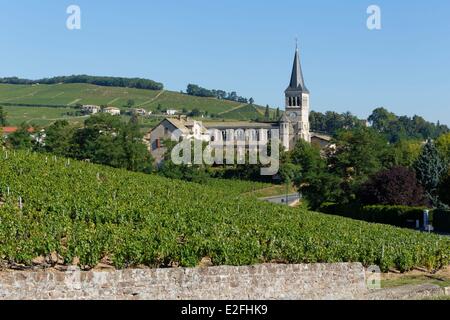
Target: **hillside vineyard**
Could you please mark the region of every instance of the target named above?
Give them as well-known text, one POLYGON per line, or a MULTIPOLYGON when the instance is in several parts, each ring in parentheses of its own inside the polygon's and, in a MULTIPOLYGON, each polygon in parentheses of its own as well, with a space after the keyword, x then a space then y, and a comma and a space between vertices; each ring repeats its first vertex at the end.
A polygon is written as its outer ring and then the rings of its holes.
POLYGON ((29 152, 3 152, 0 156, 0 258, 3 264, 30 264, 34 258, 57 253, 66 264, 71 264, 76 256, 83 267, 93 267, 101 261, 109 261, 117 268, 141 265, 156 267, 181 266, 191 267, 199 265, 202 258, 209 257, 214 265, 248 265, 267 262, 298 263, 329 262, 361 262, 365 265, 379 265, 385 271, 393 267, 405 271, 414 267, 439 268, 450 263, 450 239, 382 225, 370 224, 338 217, 327 216, 297 208, 290 208, 260 202, 252 196, 243 196, 241 192, 252 189, 248 183, 242 186, 237 181, 234 188, 229 181, 223 189, 219 182, 205 186, 167 179, 152 175, 141 174, 29 152))

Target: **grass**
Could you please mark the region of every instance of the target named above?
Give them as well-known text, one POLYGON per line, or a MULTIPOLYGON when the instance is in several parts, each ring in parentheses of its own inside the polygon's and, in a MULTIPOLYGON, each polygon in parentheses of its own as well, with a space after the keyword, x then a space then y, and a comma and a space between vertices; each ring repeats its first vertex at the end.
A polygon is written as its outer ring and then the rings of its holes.
POLYGON ((446 301, 450 300, 450 296, 440 296, 436 297, 432 297, 426 298, 424 300, 442 301, 446 301))
POLYGON ((441 287, 450 287, 450 279, 436 276, 428 275, 423 275, 409 276, 407 275, 396 279, 382 280, 382 288, 391 288, 409 285, 415 285, 428 284, 437 285, 441 287))
POLYGON ((261 114, 259 110, 256 106, 252 105, 244 105, 239 108, 231 111, 230 112, 222 113, 221 116, 224 117, 232 119, 241 120, 247 120, 255 118, 257 116, 262 116, 265 114, 263 113, 261 114))
POLYGON ((436 285, 442 287, 450 287, 450 266, 434 273, 416 270, 403 274, 388 273, 383 275, 382 284, 382 288, 390 288, 409 285, 416 285, 429 284, 436 285))
MULTIPOLYGON (((275 185, 259 190, 257 190, 251 194, 259 198, 264 198, 276 196, 285 195, 286 193, 286 185, 275 185)), ((291 184, 288 188, 288 194, 292 194, 298 192, 295 186, 291 184)))
POLYGON ((87 117, 79 117, 69 116, 68 113, 73 113, 75 110, 69 107, 65 108, 39 107, 6 106, 4 106, 4 110, 7 114, 7 120, 9 124, 13 126, 17 126, 24 123, 42 126, 46 126, 58 120, 67 120, 71 122, 83 122, 87 117))
MULTIPOLYGON (((159 106, 163 109, 190 110, 196 109, 213 114, 222 114, 223 119, 229 119, 238 120, 255 118, 263 113, 262 107, 245 105, 237 110, 234 110, 242 105, 237 102, 208 98, 196 97, 170 91, 157 91, 129 88, 109 87, 105 87, 88 84, 66 84, 44 85, 18 85, 0 84, 0 104, 15 105, 13 104, 21 105, 25 104, 33 106, 60 106, 73 107, 78 104, 84 104, 107 105, 121 108, 125 108, 129 100, 135 101, 135 107, 143 108, 149 111, 155 112, 159 106)), ((51 118, 59 116, 57 109, 53 111, 35 108, 28 113, 40 113, 37 115, 51 118)), ((17 108, 16 117, 20 117, 23 115, 18 113, 26 110, 17 108)), ((26 121, 30 119, 25 116, 23 117, 26 121)))

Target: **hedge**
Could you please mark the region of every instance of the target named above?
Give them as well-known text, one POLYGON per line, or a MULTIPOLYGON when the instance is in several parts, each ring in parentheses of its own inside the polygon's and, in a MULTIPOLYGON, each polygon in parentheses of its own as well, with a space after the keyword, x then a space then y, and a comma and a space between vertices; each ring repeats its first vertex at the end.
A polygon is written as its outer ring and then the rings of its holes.
POLYGON ((446 232, 450 233, 450 210, 437 210, 434 212, 434 216, 433 225, 436 231, 441 232, 446 232))
MULTIPOLYGON (((423 223, 423 213, 426 208, 420 207, 396 206, 372 205, 374 206, 345 205, 330 203, 324 205, 318 210, 324 213, 341 216, 374 223, 386 224, 406 228, 415 228, 417 219, 422 227, 423 223)), ((430 211, 430 222, 433 218, 433 212, 430 211)))

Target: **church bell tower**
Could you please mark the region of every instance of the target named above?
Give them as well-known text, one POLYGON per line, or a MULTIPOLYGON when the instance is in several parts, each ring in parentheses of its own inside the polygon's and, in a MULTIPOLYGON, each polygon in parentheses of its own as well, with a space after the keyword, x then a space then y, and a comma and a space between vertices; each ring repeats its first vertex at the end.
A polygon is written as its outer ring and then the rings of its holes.
POLYGON ((285 92, 285 97, 286 117, 290 124, 290 134, 289 149, 293 149, 297 141, 301 139, 311 143, 310 125, 309 121, 310 105, 310 91, 306 88, 301 67, 299 50, 297 46, 295 54, 291 78, 289 86, 285 92))

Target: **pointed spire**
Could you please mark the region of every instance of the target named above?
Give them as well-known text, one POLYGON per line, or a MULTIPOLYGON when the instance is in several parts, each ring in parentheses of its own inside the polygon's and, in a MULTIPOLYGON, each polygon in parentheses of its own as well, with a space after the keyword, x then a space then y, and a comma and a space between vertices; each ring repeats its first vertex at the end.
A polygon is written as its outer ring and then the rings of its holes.
POLYGON ((286 91, 301 91, 305 93, 309 93, 309 92, 305 85, 300 61, 300 56, 299 52, 297 38, 296 40, 296 50, 295 54, 294 61, 291 78, 289 87, 286 91))

